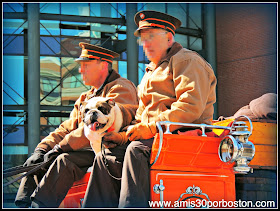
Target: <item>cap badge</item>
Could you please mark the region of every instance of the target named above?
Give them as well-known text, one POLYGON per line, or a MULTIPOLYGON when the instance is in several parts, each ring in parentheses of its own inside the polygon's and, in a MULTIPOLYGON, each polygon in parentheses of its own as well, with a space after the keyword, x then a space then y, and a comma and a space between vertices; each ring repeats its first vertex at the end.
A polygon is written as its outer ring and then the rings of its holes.
POLYGON ((139 15, 141 19, 144 19, 145 17, 146 16, 142 13, 139 14, 139 15))

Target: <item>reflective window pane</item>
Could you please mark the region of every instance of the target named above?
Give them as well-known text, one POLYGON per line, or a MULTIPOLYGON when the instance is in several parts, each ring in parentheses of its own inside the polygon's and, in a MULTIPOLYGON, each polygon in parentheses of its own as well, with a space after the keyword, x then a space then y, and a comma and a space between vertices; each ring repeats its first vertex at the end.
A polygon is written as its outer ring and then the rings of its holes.
POLYGON ((3 19, 3 34, 21 34, 23 30, 27 28, 27 22, 26 20, 18 19, 3 19))
POLYGON ((60 4, 58 3, 40 3, 40 12, 43 13, 59 14, 60 8, 60 4))
POLYGON ((146 66, 147 65, 143 63, 139 63, 138 66, 138 80, 139 78, 138 83, 140 83, 145 73, 146 66))
POLYGON ((41 36, 40 39, 40 54, 43 55, 51 55, 56 56, 54 55, 59 55, 61 51, 60 48, 60 38, 58 37, 45 37, 41 36))
POLYGON ((24 54, 24 36, 22 35, 12 35, 8 37, 6 36, 2 37, 5 39, 5 38, 10 39, 6 41, 8 42, 4 42, 3 53, 7 55, 15 54, 16 55, 20 55, 24 54))
POLYGON ((61 3, 61 14, 72 15, 85 16, 89 16, 89 4, 87 3, 61 3))
POLYGON ((27 31, 25 30, 27 26, 27 24, 25 20, 17 19, 4 19, 3 22, 3 53, 6 54, 14 54, 18 55, 20 54, 24 54, 24 35, 27 31))
POLYGON ((20 118, 14 117, 4 117, 4 119, 3 124, 4 122, 3 129, 3 144, 23 144, 24 142, 25 133, 24 126, 18 124, 23 124, 23 120, 18 123, 17 122, 14 126, 13 124, 19 120, 20 120, 20 118), (15 122, 11 124, 9 124, 7 123, 10 122, 15 122))
POLYGON ((118 71, 121 76, 125 78, 127 78, 127 62, 125 61, 120 61, 118 62, 119 66, 118 67, 119 71, 118 71))
POLYGON ((59 21, 45 20, 40 20, 40 35, 46 35, 51 36, 60 35, 59 21))
POLYGON ((190 43, 189 48, 196 51, 202 50, 202 39, 200 38, 190 37, 190 43))
POLYGON ((155 10, 161 12, 165 12, 166 8, 166 4, 160 3, 147 3, 143 9, 148 10, 155 10))
POLYGON ((190 19, 189 23, 189 27, 192 28, 196 29, 198 28, 202 28, 202 15, 201 4, 197 3, 192 3, 194 4, 189 4, 189 19, 190 19))
POLYGON ((61 35, 70 36, 88 37, 90 36, 90 25, 86 23, 74 22, 61 22, 60 27, 61 31, 61 35))
POLYGON ((3 56, 3 104, 6 105, 24 105, 24 56, 3 56))
POLYGON ((22 3, 15 3, 9 2, 11 3, 3 3, 3 12, 24 12, 24 4, 22 3))
POLYGON ((62 105, 71 105, 71 103, 76 101, 79 97, 82 92, 85 92, 87 91, 92 87, 84 85, 82 80, 81 78, 81 74, 79 73, 79 69, 80 65, 76 62, 75 62, 73 58, 61 58, 62 65, 61 72, 63 80, 62 84, 61 93, 61 97, 62 105))
POLYGON ((40 91, 41 105, 57 105, 57 106, 61 105, 61 88, 60 84, 61 78, 60 65, 61 67, 60 60, 60 59, 56 57, 41 57, 40 62, 40 91))

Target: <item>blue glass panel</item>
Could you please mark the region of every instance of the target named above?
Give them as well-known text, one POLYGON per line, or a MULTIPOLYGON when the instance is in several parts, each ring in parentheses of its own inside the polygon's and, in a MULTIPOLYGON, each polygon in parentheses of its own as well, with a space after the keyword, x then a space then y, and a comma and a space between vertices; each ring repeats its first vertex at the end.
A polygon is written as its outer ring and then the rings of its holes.
POLYGON ((202 50, 202 39, 200 38, 190 37, 190 44, 189 49, 191 49, 197 51, 202 50))
POLYGON ((117 18, 121 18, 121 15, 119 14, 125 15, 126 13, 126 3, 117 3, 118 12, 120 13, 117 13, 117 18))
POLYGON ((167 6, 167 13, 177 18, 182 22, 181 27, 186 27, 187 19, 187 7, 185 3, 168 3, 167 6))
POLYGON ((91 23, 91 28, 90 33, 91 37, 96 38, 101 38, 101 32, 95 30, 95 29, 100 27, 100 24, 96 23, 92 24, 91 23))
MULTIPOLYGON (((18 125, 22 125, 24 124, 24 120, 25 120, 23 116, 18 117, 10 116, 4 116, 3 119, 3 124, 6 125, 16 125, 14 126, 18 125)), ((16 130, 11 127, 8 129, 4 130, 5 134, 7 132, 15 132, 16 130)), ((13 112, 24 113, 24 111, 22 110, 13 110, 13 112)), ((5 111, 7 111, 6 109, 5 111)))
POLYGON ((100 7, 100 3, 90 3, 90 16, 99 17, 100 17, 100 11, 101 13, 100 7))
POLYGON ((13 20, 9 19, 4 19, 3 24, 3 53, 6 54, 23 54, 24 52, 24 40, 23 36, 24 32, 23 31, 26 26, 26 22, 24 20, 16 19, 13 20))
POLYGON ((3 34, 15 34, 13 35, 21 34, 24 28, 27 28, 27 22, 25 20, 19 19, 4 19, 3 22, 3 34))
POLYGON ((193 4, 189 4, 189 13, 190 19, 189 23, 190 23, 189 27, 192 28, 202 28, 202 17, 201 4, 195 3, 191 3, 193 4))
POLYGON ((120 17, 120 14, 124 15, 122 14, 125 14, 120 11, 119 10, 118 4, 116 3, 112 3, 110 4, 111 8, 111 13, 110 17, 115 18, 120 17))
POLYGON ((179 43, 185 48, 189 48, 188 43, 188 36, 186 35, 179 34, 175 34, 175 41, 179 43))
POLYGON ((24 12, 24 10, 23 3, 3 3, 3 12, 24 12))
MULTIPOLYGON (((3 55, 8 54, 23 54, 24 52, 24 37, 21 35, 17 36, 13 35, 9 37, 8 37, 6 42, 4 42, 3 52, 5 54, 3 55)), ((6 37, 5 35, 4 40, 6 37)))
POLYGON ((127 55, 126 51, 121 53, 121 57, 123 60, 127 60, 127 55))
MULTIPOLYGON (((3 144, 22 144, 24 143, 24 139, 25 135, 24 126, 14 125, 16 126, 10 125, 5 125, 3 127, 3 144)), ((14 119, 11 121, 16 121, 17 118, 15 117, 4 117, 4 125, 7 121, 6 118, 14 119)))
POLYGON ((52 36, 56 35, 60 35, 60 31, 59 26, 60 21, 43 20, 40 20, 40 35, 52 35, 52 36))
POLYGON ((6 105, 23 105, 24 103, 24 57, 22 56, 3 56, 3 92, 4 90, 3 97, 3 104, 6 105))
POLYGON ((127 78, 127 62, 125 61, 119 61, 118 64, 118 70, 120 71, 118 71, 121 76, 125 78, 127 78))
POLYGON ((126 34, 118 34, 118 40, 125 40, 126 38, 126 34))
POLYGON ((164 3, 149 3, 145 5, 145 9, 148 10, 153 10, 161 12, 167 12, 165 11, 166 9, 166 4, 164 3))
POLYGON ((60 49, 60 38, 56 37, 40 37, 40 54, 43 55, 54 55, 59 54, 61 50, 60 49))
MULTIPOLYGON (((70 29, 61 29, 61 35, 70 36, 88 37, 90 36, 90 30, 86 30, 70 29)), ((79 25, 80 24, 75 23, 76 24, 75 25, 79 25)), ((84 25, 85 24, 81 24, 80 25, 84 25)), ((72 25, 74 25, 75 24, 71 24, 72 25)))
POLYGON ((145 56, 143 50, 143 46, 139 46, 139 58, 138 56, 139 62, 141 62, 145 60, 145 56))
POLYGON ((141 11, 146 9, 146 7, 147 3, 137 3, 137 11, 141 11))
MULTIPOLYGON (((28 147, 26 146, 22 146, 18 145, 16 146, 4 146, 3 149, 3 154, 5 157, 4 156, 5 161, 4 160, 4 165, 8 167, 7 168, 14 166, 14 165, 15 164, 10 162, 11 154, 12 156, 23 155, 27 155, 28 153, 28 147), (6 160, 7 162, 5 162, 6 160), (6 159, 5 158, 8 158, 6 159), (10 165, 12 166, 9 166, 10 165)), ((15 159, 21 164, 25 161, 19 160, 21 159, 15 159)), ((16 208, 14 204, 13 208, 16 208)), ((14 190, 17 191, 17 190, 18 189, 14 190)), ((5 167, 3 168, 6 169, 5 167)))
POLYGON ((58 3, 40 3, 40 13, 46 13, 59 14, 60 12, 60 4, 58 3))
POLYGON ((100 17, 112 17, 112 13, 114 9, 115 12, 115 9, 108 3, 100 3, 100 17))
POLYGON ((85 16, 89 16, 89 4, 87 3, 61 3, 61 14, 72 15, 85 16))
MULTIPOLYGON (((24 103, 24 56, 3 56, 3 105, 23 105, 24 103)), ((19 126, 14 127, 13 124, 18 125, 24 123, 24 119, 20 117, 3 117, 3 143, 16 144, 20 143, 24 143, 24 128, 19 126)), ((23 112, 22 110, 18 112, 23 112)))

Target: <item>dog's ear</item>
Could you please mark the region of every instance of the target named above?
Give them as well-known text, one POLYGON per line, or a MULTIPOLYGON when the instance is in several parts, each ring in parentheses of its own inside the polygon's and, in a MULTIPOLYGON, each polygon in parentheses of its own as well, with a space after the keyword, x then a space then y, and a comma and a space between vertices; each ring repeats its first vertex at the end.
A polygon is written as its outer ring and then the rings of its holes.
POLYGON ((87 104, 87 101, 84 101, 80 103, 80 107, 81 117, 83 121, 85 117, 85 108, 87 104))
POLYGON ((113 106, 111 107, 115 106, 115 99, 113 98, 109 98, 106 102, 111 106, 113 106))

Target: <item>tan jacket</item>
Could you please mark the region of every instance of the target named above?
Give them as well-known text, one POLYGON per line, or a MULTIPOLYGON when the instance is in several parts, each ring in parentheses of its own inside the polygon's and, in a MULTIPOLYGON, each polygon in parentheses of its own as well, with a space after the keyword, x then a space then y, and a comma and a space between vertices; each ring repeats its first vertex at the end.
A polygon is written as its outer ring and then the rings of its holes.
MULTIPOLYGON (((189 123, 202 123, 211 124, 214 111, 213 105, 216 100, 216 94, 215 90, 216 84, 216 78, 210 64, 205 61, 200 55, 193 51, 188 50, 182 47, 179 43, 175 42, 164 59, 159 62, 158 67, 152 62, 147 66, 145 75, 138 87, 139 106, 135 118, 136 122, 140 122, 149 123, 155 121, 167 121, 189 123)), ((178 126, 172 126, 171 131, 179 128, 178 126)))
POLYGON ((74 105, 74 109, 71 111, 70 118, 62 123, 55 131, 51 133, 40 142, 37 147, 40 147, 49 150, 53 148, 57 143, 64 144, 68 144, 73 150, 77 150, 83 148, 90 147, 89 141, 85 136, 83 130, 83 124, 81 117, 82 115, 80 110, 80 106, 82 102, 96 96, 107 97, 114 97, 116 102, 119 106, 123 114, 124 119, 123 123, 123 127, 129 125, 134 118, 136 110, 138 106, 137 90, 134 84, 130 81, 126 79, 121 77, 117 72, 113 70, 111 74, 107 78, 104 83, 102 87, 95 93, 93 88, 87 92, 81 94, 79 98, 74 105))

